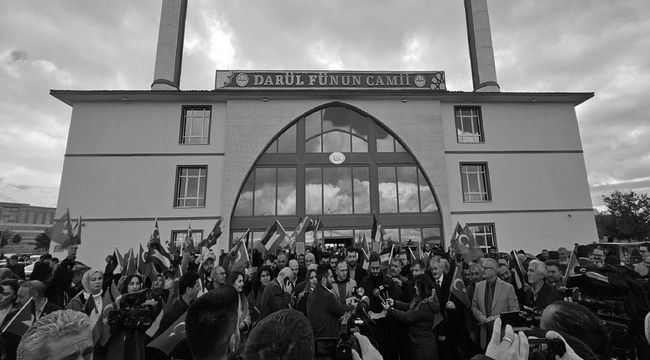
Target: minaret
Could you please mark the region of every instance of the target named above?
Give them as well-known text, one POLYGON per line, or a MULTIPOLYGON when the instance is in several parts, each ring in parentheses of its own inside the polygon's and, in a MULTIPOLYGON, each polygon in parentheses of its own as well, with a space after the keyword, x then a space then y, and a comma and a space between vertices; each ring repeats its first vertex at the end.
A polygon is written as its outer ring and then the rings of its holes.
POLYGON ((160 23, 153 82, 151 86, 151 90, 179 90, 182 61, 184 37, 185 26, 187 7, 187 0, 163 0, 160 23))
POLYGON ((497 82, 494 55, 487 4, 487 0, 464 0, 469 48, 474 91, 499 92, 500 88, 497 82))

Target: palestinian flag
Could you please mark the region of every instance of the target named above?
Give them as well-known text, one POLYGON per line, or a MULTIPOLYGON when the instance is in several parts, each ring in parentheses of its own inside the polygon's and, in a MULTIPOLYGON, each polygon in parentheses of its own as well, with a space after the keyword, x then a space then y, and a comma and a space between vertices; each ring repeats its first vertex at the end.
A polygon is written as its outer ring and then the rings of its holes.
POLYGON ((271 253, 275 253, 284 239, 288 237, 286 232, 278 220, 274 220, 269 226, 266 230, 264 235, 261 240, 261 245, 267 252, 271 253))

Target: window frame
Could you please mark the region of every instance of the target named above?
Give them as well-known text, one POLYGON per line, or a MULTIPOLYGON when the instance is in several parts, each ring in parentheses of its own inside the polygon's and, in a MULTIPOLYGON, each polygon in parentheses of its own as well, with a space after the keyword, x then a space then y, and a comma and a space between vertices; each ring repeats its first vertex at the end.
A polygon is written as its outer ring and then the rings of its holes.
MULTIPOLYGON (((193 239, 194 243, 195 242, 194 246, 198 245, 203 239, 204 230, 202 229, 192 229, 193 239), (200 233, 200 238, 197 243, 195 236, 193 235, 197 233, 200 233)), ((171 230, 171 234, 170 241, 174 241, 174 245, 177 246, 175 236, 177 234, 187 233, 187 229, 183 229, 181 230, 171 230)), ((185 239, 181 240, 184 241, 184 240, 185 239)))
POLYGON ((461 194, 463 203, 488 203, 492 202, 492 195, 488 164, 487 162, 460 162, 459 164, 461 187, 461 194), (463 166, 484 166, 485 182, 484 186, 486 194, 486 200, 466 200, 466 194, 464 186, 464 180, 463 166))
MULTIPOLYGON (((483 123, 483 119, 482 110, 481 106, 473 105, 454 105, 454 129, 456 136, 458 144, 485 144, 485 135, 483 123), (479 141, 461 141, 458 132, 457 121, 459 114, 459 110, 476 110, 478 114, 478 121, 479 141)), ((462 125, 462 119, 461 121, 461 127, 462 125)))
MULTIPOLYGON (((173 205, 173 209, 181 209, 204 208, 207 206, 207 196, 208 188, 207 190, 208 182, 208 164, 204 165, 177 165, 176 168, 175 184, 174 188, 173 205), (192 168, 205 169, 205 183, 204 190, 205 188, 204 201, 204 205, 190 206, 182 206, 178 205, 181 170, 186 169, 190 169, 192 168)), ((200 174, 198 179, 200 180, 200 174)), ((200 187, 200 181, 198 186, 200 187)))
POLYGON ((477 226, 490 226, 492 231, 491 233, 492 237, 492 245, 488 246, 486 241, 486 246, 482 246, 478 245, 478 241, 477 243, 478 247, 482 249, 486 253, 488 253, 488 249, 492 246, 498 251, 498 245, 496 231, 496 227, 494 222, 484 222, 482 223, 467 223, 466 226, 468 226, 472 232, 472 233, 475 237, 474 232, 471 228, 477 226))
MULTIPOLYGON (((198 145, 209 145, 210 143, 211 128, 212 118, 212 105, 183 105, 181 108, 181 113, 179 137, 178 145, 187 145, 191 146, 198 145), (207 133, 200 137, 206 139, 206 142, 203 142, 196 144, 184 142, 185 137, 185 131, 187 118, 186 114, 188 110, 209 110, 208 125, 207 129, 207 133)), ((188 139, 192 138, 191 134, 188 139)))

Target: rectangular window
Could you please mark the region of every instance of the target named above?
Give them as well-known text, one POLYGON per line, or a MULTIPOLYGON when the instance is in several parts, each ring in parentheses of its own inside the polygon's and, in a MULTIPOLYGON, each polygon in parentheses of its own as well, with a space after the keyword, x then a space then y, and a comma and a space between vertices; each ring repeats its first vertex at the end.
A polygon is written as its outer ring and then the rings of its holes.
MULTIPOLYGON (((172 230, 172 238, 176 247, 179 249, 184 242, 187 236, 187 229, 185 230, 172 230)), ((202 241, 203 237, 203 230, 193 230, 191 231, 192 235, 192 239, 195 247, 202 241)))
POLYGON ((184 106, 182 109, 182 113, 180 137, 179 144, 209 144, 209 140, 211 117, 211 106, 184 106))
POLYGON ((177 171, 176 184, 176 194, 174 203, 176 207, 204 207, 205 205, 207 177, 207 166, 180 166, 177 171))
POLYGON ((461 171, 461 178, 463 197, 463 202, 489 202, 491 199, 489 187, 489 180, 487 167, 487 163, 461 163, 460 167, 461 171))
POLYGON ((468 224, 469 229, 471 230, 476 240, 478 246, 487 254, 489 248, 493 247, 497 248, 494 227, 495 227, 493 223, 478 223, 474 224, 468 224))
POLYGON ((455 107, 455 121, 458 143, 484 143, 481 112, 479 107, 455 107))

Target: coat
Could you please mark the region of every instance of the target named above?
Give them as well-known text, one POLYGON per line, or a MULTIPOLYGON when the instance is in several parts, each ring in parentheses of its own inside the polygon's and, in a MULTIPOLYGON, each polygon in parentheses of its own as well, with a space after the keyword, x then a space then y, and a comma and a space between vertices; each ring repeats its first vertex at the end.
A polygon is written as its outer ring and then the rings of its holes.
POLYGON ((347 307, 339 302, 335 296, 321 284, 318 284, 314 290, 309 296, 307 300, 307 312, 313 331, 315 338, 322 337, 338 337, 340 334, 340 317, 347 311, 347 307))
POLYGON ((291 302, 291 295, 285 292, 280 285, 276 278, 269 283, 264 290, 262 297, 261 304, 262 306, 259 319, 260 320, 273 313, 279 310, 284 309, 289 309, 291 302))
POLYGON ((530 288, 525 291, 524 299, 525 297, 524 303, 528 306, 532 307, 536 309, 543 309, 550 304, 556 301, 563 299, 562 294, 554 287, 544 282, 535 300, 532 288, 530 288))
POLYGON ((337 298, 338 302, 345 303, 347 298, 353 296, 354 296, 354 289, 356 288, 357 284, 354 279, 349 279, 349 280, 345 282, 345 293, 343 294, 340 293, 340 289, 342 284, 337 283, 339 282, 334 282, 332 291, 337 298))
MULTIPOLYGON (((507 312, 519 311, 519 303, 518 303, 514 288, 512 285, 497 278, 492 302, 491 315, 496 315, 507 312)), ((472 301, 472 312, 475 318, 480 321, 482 315, 486 315, 485 304, 485 300, 486 280, 484 280, 478 283, 477 282, 472 301)))
POLYGON ((437 359, 436 343, 434 339, 433 327, 435 314, 440 313, 440 305, 436 296, 433 296, 423 301, 419 302, 414 301, 409 304, 395 300, 395 308, 388 308, 388 315, 402 322, 408 324, 408 336, 410 345, 409 354, 411 359, 437 359))

